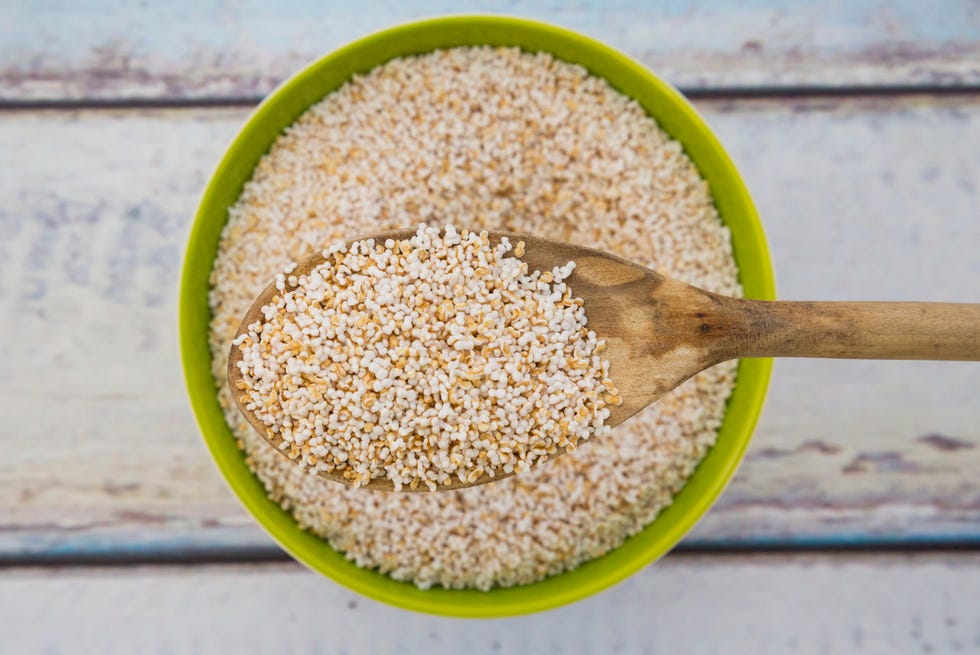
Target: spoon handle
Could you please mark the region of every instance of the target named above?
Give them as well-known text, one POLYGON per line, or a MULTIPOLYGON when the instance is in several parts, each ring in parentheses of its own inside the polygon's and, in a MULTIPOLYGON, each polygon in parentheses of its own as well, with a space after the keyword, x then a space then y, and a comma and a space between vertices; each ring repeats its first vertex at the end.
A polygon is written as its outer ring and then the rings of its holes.
POLYGON ((795 357, 936 360, 980 360, 980 304, 909 302, 803 302, 738 300, 730 309, 735 325, 729 334, 733 334, 732 357, 795 357))

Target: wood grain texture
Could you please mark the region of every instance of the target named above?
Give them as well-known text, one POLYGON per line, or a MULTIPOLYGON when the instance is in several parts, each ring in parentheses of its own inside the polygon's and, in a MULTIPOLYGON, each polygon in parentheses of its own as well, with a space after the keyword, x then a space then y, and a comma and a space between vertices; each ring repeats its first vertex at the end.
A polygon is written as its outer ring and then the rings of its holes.
MULTIPOLYGON (((729 332, 734 342, 728 348, 733 357, 812 357, 843 359, 925 360, 980 361, 980 303, 964 303, 853 301, 760 301, 740 300, 729 304, 718 323, 729 332)), ((715 332, 713 320, 701 325, 707 337, 715 332)))
MULTIPOLYGON (((202 445, 184 396, 176 344, 176 283, 186 230, 206 177, 247 111, 222 109, 4 113, 0 127, 0 246, 0 404, 5 412, 0 478, 0 557, 148 556, 271 549, 270 542, 230 497, 202 445)), ((782 297, 811 299, 980 300, 978 181, 980 166, 980 98, 899 100, 702 102, 698 105, 733 154, 757 198, 775 256, 782 297)), ((980 366, 967 363, 829 361, 777 361, 768 405, 744 466, 717 505, 686 543, 712 545, 866 542, 980 541, 980 405, 980 366)))
POLYGON ((402 653, 574 653, 584 655, 648 653, 731 654, 842 653, 891 655, 895 653, 972 653, 980 649, 980 555, 953 554, 921 556, 670 556, 613 589, 578 603, 542 614, 490 621, 447 619, 405 612, 365 599, 292 564, 191 567, 148 567, 93 569, 23 569, 5 573, 0 582, 0 609, 4 617, 0 651, 25 655, 37 653, 219 653, 318 652, 396 655, 402 653))
POLYGON ((370 3, 314 2, 310 0, 271 3, 258 0, 183 0, 167 3, 118 3, 111 0, 85 0, 73 3, 4 1, 0 3, 0 101, 257 98, 312 59, 360 36, 407 20, 462 11, 514 14, 553 22, 586 33, 627 52, 685 89, 883 86, 978 86, 980 79, 980 12, 972 0, 926 3, 913 0, 841 0, 804 4, 787 0, 646 2, 639 0, 469 2, 465 8, 448 0, 383 1, 370 3))

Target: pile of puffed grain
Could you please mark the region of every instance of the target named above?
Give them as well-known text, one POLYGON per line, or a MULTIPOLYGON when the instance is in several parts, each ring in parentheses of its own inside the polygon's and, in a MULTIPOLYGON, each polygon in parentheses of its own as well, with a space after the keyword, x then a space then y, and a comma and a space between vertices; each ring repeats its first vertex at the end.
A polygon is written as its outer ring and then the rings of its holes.
POLYGON ((292 460, 312 472, 339 477, 355 488, 380 478, 391 482, 395 490, 443 487, 527 471, 563 449, 573 451, 580 441, 607 433, 608 404, 622 403, 600 352, 605 343, 586 327, 586 310, 564 282, 574 268, 574 261, 547 271, 530 271, 522 260, 524 241, 512 245, 506 236, 494 247, 487 232, 421 226, 412 238, 340 242, 322 251, 323 260, 304 274, 294 274, 295 263, 276 277, 274 298, 260 308, 262 313, 232 344, 240 351, 238 387, 243 408, 264 424, 267 437, 292 460))
POLYGON ((227 357, 240 320, 264 286, 288 265, 333 241, 424 222, 524 232, 607 250, 715 292, 740 295, 728 231, 719 221, 708 187, 678 143, 666 136, 638 105, 580 67, 514 49, 462 48, 391 61, 342 87, 306 112, 278 138, 229 212, 212 275, 214 373, 228 421, 270 497, 292 513, 301 526, 322 537, 356 563, 420 585, 485 588, 533 582, 606 553, 646 526, 671 500, 715 440, 736 375, 733 361, 703 372, 605 437, 531 471, 490 485, 436 493, 388 493, 351 489, 308 474, 268 445, 241 417, 226 381, 227 357))

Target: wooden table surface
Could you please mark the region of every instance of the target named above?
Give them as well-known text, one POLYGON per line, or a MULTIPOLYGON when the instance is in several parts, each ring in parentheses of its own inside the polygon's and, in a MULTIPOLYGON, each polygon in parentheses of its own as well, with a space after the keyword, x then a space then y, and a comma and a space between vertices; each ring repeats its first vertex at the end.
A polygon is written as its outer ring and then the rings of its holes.
MULTIPOLYGON (((293 564, 238 506, 207 456, 184 394, 176 340, 176 285, 186 234, 203 185, 232 136, 261 97, 304 62, 358 36, 409 19, 462 9, 448 0, 358 3, 183 0, 166 3, 0 1, 0 408, 4 413, 0 477, 0 652, 318 652, 817 653, 980 652, 980 366, 975 363, 778 361, 764 415, 744 464, 721 500, 673 554, 612 590, 570 607, 540 615, 492 622, 455 621, 412 614, 370 602, 293 564)), ((780 0, 725 1, 535 0, 471 3, 466 9, 537 17, 590 34, 635 56, 688 93, 739 165, 764 217, 782 298, 980 301, 980 7, 976 0, 909 1, 837 0, 806 5, 780 0)))

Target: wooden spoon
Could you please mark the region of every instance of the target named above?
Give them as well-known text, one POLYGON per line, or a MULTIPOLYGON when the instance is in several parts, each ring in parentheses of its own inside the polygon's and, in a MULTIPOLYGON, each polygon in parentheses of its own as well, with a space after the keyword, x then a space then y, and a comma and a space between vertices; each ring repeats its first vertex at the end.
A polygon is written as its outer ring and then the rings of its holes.
MULTIPOLYGON (((611 407, 607 425, 617 426, 697 373, 729 359, 759 357, 803 357, 876 359, 980 360, 980 304, 905 302, 803 302, 747 300, 718 295, 665 276, 628 260, 593 249, 522 234, 494 231, 489 234, 494 245, 505 235, 514 244, 524 240, 527 251, 522 258, 532 270, 548 270, 575 260, 576 269, 566 281, 575 296, 583 299, 590 329, 607 342, 611 377, 622 395, 622 405, 611 407)), ((264 318, 260 310, 278 293, 273 282, 259 295, 243 319, 238 334, 247 331, 247 326, 264 318)), ((242 376, 238 366, 242 353, 233 345, 228 362, 228 377, 233 390, 242 376)), ((324 261, 320 252, 298 264, 293 275, 302 276, 324 261)), ((414 228, 371 235, 377 241, 412 238, 414 228)), ((260 435, 266 436, 266 426, 243 407, 234 393, 241 412, 260 435)), ((495 477, 483 476, 470 485, 455 480, 446 490, 490 482, 508 477, 500 471, 495 477)), ((367 483, 369 489, 393 490, 391 482, 385 477, 367 483)), ((321 473, 324 477, 345 484, 350 484, 338 474, 321 473)))

